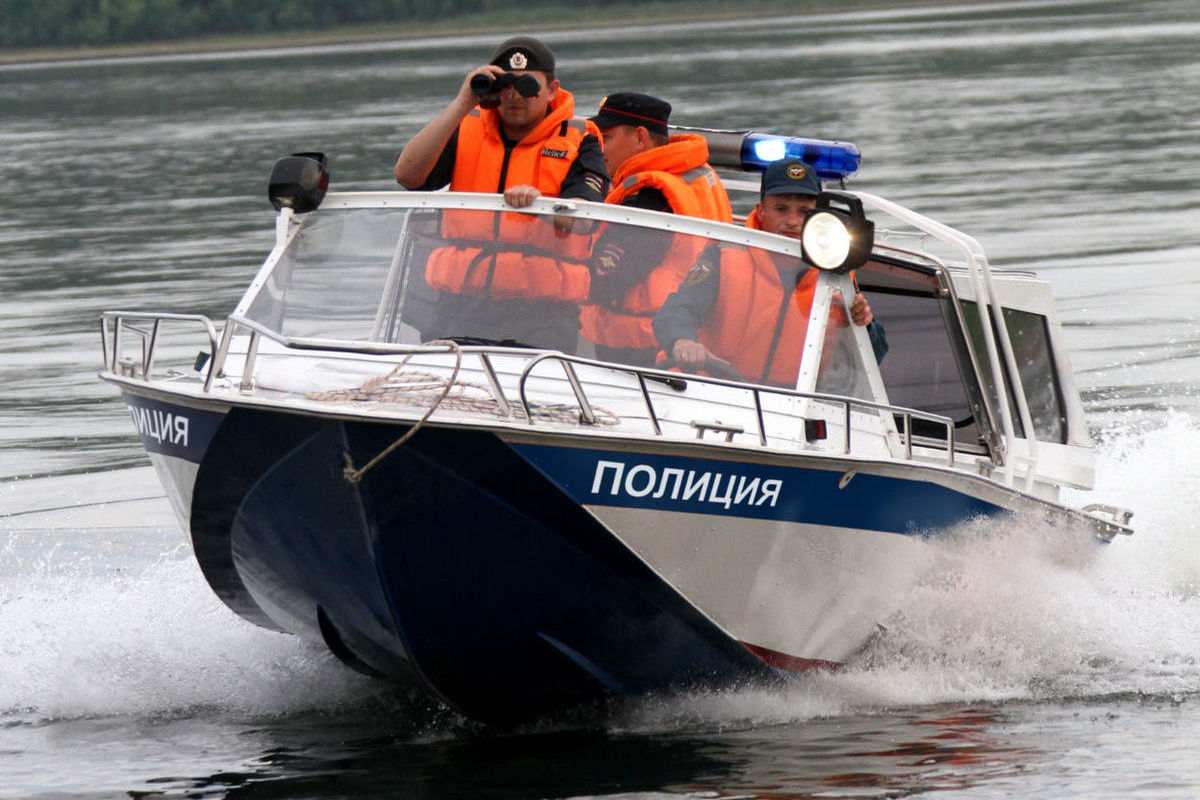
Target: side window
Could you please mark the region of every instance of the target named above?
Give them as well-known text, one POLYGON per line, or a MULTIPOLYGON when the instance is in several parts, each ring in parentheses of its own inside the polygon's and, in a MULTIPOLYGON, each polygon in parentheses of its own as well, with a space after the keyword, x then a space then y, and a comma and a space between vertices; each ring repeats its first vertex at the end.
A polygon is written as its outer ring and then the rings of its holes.
POLYGON ((1005 308, 1004 316, 1037 439, 1049 442, 1064 443, 1066 439, 1066 418, 1061 390, 1056 377, 1058 373, 1049 345, 1046 318, 1041 315, 1005 308))
POLYGON ((875 318, 884 326, 889 348, 880 366, 890 403, 946 416, 958 422, 970 420, 972 413, 949 336, 939 300, 935 297, 867 290, 875 318))
MULTIPOLYGON (((936 272, 932 269, 890 258, 874 258, 855 273, 860 288, 869 300, 875 317, 884 327, 888 349, 879 366, 890 403, 948 417, 953 421, 955 448, 969 450, 982 447, 986 421, 975 418, 975 411, 983 392, 969 363, 969 355, 957 315, 952 312, 936 272)), ((913 420, 914 433, 936 439, 945 435, 940 426, 919 420, 913 420)))
MULTIPOLYGON (((1049 345, 1047 323, 1044 316, 1019 310, 1004 309, 1004 318, 1033 424, 1036 438, 1041 441, 1060 443, 1066 442, 1066 422, 1065 407, 1057 377, 1057 371, 1049 345)), ((977 304, 963 301, 964 316, 977 353, 986 353, 977 304)), ((1012 382, 1008 380, 1009 388, 1007 400, 1017 436, 1025 436, 1023 425, 1016 411, 1012 382)), ((980 369, 989 392, 996 397, 995 385, 987 359, 981 357, 980 369)))

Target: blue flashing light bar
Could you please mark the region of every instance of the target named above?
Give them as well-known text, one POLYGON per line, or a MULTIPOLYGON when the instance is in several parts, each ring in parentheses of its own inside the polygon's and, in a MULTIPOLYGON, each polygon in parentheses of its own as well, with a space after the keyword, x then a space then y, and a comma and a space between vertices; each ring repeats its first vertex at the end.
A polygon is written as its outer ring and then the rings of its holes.
POLYGON ((798 157, 814 167, 821 179, 828 181, 842 181, 856 173, 860 166, 861 155, 857 146, 851 143, 751 132, 680 126, 671 126, 671 134, 699 134, 706 139, 709 150, 709 162, 712 166, 736 170, 762 172, 771 161, 786 157, 798 157))
POLYGON ((829 181, 841 181, 853 175, 858 171, 861 161, 861 153, 856 145, 846 142, 837 142, 799 137, 788 137, 757 133, 746 133, 741 144, 741 160, 743 169, 763 171, 770 162, 786 157, 799 158, 814 167, 821 179, 829 181))

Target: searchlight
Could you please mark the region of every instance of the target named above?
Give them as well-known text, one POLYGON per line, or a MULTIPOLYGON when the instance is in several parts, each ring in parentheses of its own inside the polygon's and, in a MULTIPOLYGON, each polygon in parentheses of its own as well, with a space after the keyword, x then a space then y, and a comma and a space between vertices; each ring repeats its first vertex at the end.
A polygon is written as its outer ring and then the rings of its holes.
POLYGON ((860 267, 869 258, 874 242, 874 223, 866 218, 861 201, 852 195, 826 191, 817 196, 816 207, 806 213, 801 233, 802 254, 805 261, 821 270, 842 272, 860 267))

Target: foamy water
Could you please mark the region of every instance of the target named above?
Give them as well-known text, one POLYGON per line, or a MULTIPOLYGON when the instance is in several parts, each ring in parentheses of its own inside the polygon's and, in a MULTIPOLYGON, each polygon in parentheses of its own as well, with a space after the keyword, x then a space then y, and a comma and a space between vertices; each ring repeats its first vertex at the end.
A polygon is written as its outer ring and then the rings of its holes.
POLYGON ((114 533, 35 532, 10 534, 1 568, 5 574, 22 574, 20 585, 8 581, 2 605, 5 622, 0 639, 0 709, 23 720, 170 713, 201 707, 237 714, 281 713, 336 704, 362 682, 331 657, 291 636, 260 629, 236 617, 208 588, 187 546, 171 542, 182 535, 160 536, 151 531, 114 533))

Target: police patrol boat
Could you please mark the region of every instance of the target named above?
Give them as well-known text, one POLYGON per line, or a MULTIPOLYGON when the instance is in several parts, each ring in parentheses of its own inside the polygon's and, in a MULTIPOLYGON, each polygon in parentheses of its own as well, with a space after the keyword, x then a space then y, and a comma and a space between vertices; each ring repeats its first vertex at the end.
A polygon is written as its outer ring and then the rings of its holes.
MULTIPOLYGON (((223 324, 195 314, 111 311, 101 317, 105 380, 118 388, 212 590, 245 620, 315 640, 357 671, 391 678, 472 718, 502 723, 612 698, 768 681, 847 661, 894 612, 948 534, 985 535, 988 520, 1021 515, 1098 547, 1129 530, 1129 512, 1099 503, 1070 508, 1059 496, 1064 488, 1091 489, 1094 459, 1049 285, 1026 271, 993 271, 975 239, 878 196, 845 189, 822 194, 799 242, 744 227, 618 206, 543 197, 517 212, 496 195, 443 192, 329 192, 325 156, 300 153, 277 163, 269 192, 277 212, 274 249, 223 324), (585 258, 599 236, 617 237, 633 253, 676 246, 746 248, 819 273, 795 375, 782 386, 744 375, 694 374, 597 360, 583 341, 575 354, 429 329, 444 289, 430 284, 431 263, 465 231, 491 231, 500 250, 521 253, 525 264, 585 258), (886 328, 890 349, 878 364, 864 328, 845 324, 855 279, 886 328)), ((754 170, 783 155, 800 156, 841 187, 860 163, 853 144, 705 130, 715 167, 754 170)))

